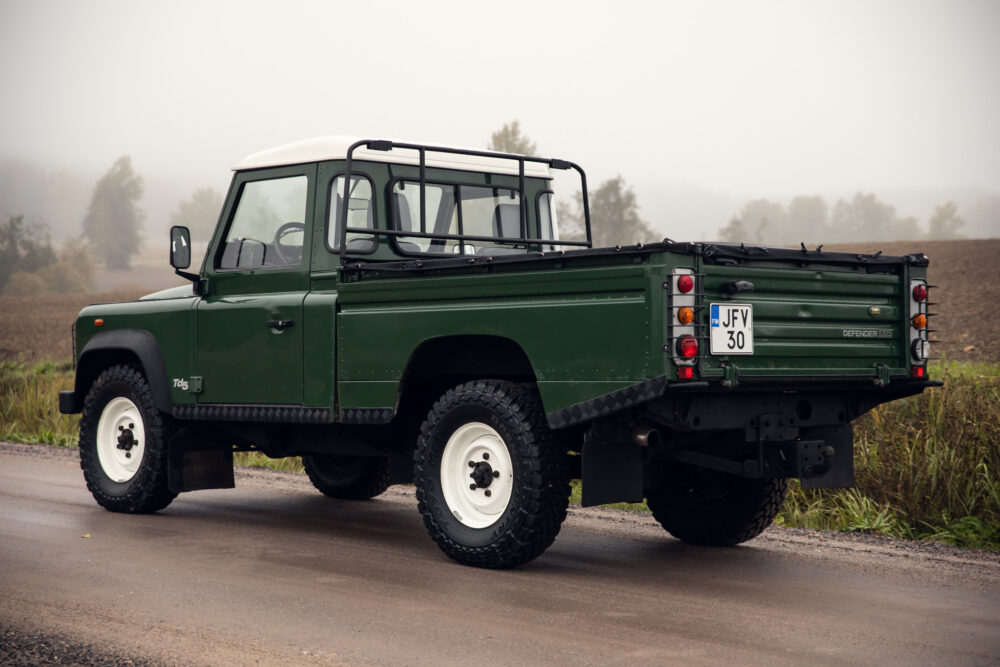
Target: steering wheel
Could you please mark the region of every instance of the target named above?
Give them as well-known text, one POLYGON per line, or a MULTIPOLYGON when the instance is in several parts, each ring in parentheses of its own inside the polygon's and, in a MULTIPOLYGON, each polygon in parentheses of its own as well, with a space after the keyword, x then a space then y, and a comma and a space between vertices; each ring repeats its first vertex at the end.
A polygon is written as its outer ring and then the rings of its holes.
POLYGON ((285 222, 275 232, 272 244, 277 254, 284 264, 293 264, 298 263, 301 259, 302 246, 282 245, 281 240, 286 236, 298 232, 304 233, 305 227, 303 223, 299 222, 285 222))

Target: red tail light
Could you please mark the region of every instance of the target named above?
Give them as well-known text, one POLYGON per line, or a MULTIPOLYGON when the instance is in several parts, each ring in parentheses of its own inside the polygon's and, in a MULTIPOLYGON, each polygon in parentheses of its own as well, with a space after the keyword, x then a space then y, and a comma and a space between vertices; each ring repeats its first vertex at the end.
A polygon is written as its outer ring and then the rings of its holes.
POLYGON ((925 369, 922 367, 912 367, 912 377, 917 378, 925 378, 925 369))
POLYGON ((682 366, 677 369, 677 376, 679 380, 688 380, 693 379, 693 370, 694 370, 692 366, 682 366))
POLYGON ((922 302, 926 300, 927 296, 927 289, 925 285, 919 284, 913 287, 912 294, 914 300, 918 302, 922 302))
POLYGON ((694 278, 690 275, 685 274, 679 276, 677 280, 677 288, 680 292, 685 294, 691 292, 694 287, 694 278))
POLYGON ((697 357, 699 348, 697 339, 691 335, 686 335, 678 339, 677 346, 678 357, 687 358, 692 358, 697 357))

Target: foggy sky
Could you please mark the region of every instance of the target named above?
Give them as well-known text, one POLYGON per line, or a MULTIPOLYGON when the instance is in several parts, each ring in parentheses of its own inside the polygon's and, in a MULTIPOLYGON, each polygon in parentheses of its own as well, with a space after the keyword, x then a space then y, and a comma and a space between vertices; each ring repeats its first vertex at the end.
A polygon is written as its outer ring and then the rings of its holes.
MULTIPOLYGON (((121 154, 130 154, 139 173, 175 184, 180 197, 205 184, 225 190, 232 166, 247 153, 323 133, 397 137, 485 148, 491 132, 516 117, 544 155, 570 158, 586 167, 594 183, 620 173, 635 188, 647 218, 670 214, 670 193, 681 190, 737 205, 747 197, 844 196, 859 190, 881 192, 1000 191, 1000 2, 896 0, 877 2, 439 2, 103 2, 0 0, 0 158, 20 158, 45 166, 101 173, 121 154)), ((675 222, 653 222, 668 231, 675 222)))

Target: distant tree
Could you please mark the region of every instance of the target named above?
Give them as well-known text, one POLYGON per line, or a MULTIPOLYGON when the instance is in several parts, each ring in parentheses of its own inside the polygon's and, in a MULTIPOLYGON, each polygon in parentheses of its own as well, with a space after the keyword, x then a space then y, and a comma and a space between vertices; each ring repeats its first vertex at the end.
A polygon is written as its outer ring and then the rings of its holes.
POLYGON ((957 206, 954 202, 949 202, 936 208, 934 214, 930 219, 929 224, 929 237, 935 239, 949 239, 962 238, 962 235, 958 233, 958 230, 965 225, 965 221, 958 215, 957 206))
POLYGON ((727 226, 718 231, 723 240, 734 242, 769 243, 777 244, 789 241, 788 237, 789 219, 788 213, 782 204, 765 199, 755 199, 745 204, 738 215, 731 219, 727 226))
MULTIPOLYGON (((657 235, 639 215, 639 207, 635 193, 626 183, 621 175, 602 183, 589 197, 593 243, 594 247, 603 247, 655 240, 657 235)), ((558 207, 557 216, 560 222, 562 235, 566 238, 584 238, 585 224, 582 205, 582 196, 578 191, 574 208, 564 204, 558 207)))
POLYGON ((878 200, 874 193, 856 193, 852 201, 840 200, 834 206, 831 217, 831 227, 837 241, 882 241, 897 238, 896 228, 897 215, 894 207, 878 200))
POLYGON ((1000 196, 991 193, 979 197, 970 207, 965 210, 964 218, 966 222, 965 231, 966 235, 972 238, 1000 238, 1000 196))
POLYGON ((789 242, 801 241, 806 242, 824 242, 828 235, 828 226, 829 208, 825 200, 818 196, 798 196, 791 201, 788 207, 788 215, 790 231, 790 237, 782 240, 789 242))
POLYGON ((525 136, 522 135, 518 119, 509 123, 505 123, 499 131, 492 133, 490 142, 487 148, 492 151, 513 153, 531 156, 536 156, 536 145, 525 136))
POLYGON ((0 227, 0 290, 16 272, 33 273, 56 262, 56 255, 51 245, 47 227, 43 223, 37 222, 24 223, 24 215, 9 216, 8 222, 0 227))
POLYGON ((96 254, 108 268, 130 269, 132 255, 138 251, 142 242, 142 230, 145 214, 137 205, 143 193, 143 178, 133 172, 130 156, 121 156, 95 186, 88 211, 83 222, 83 234, 90 242, 96 254))
POLYGON ((195 191, 189 200, 180 202, 176 211, 172 213, 170 219, 171 225, 186 226, 191 230, 193 240, 207 241, 214 230, 219 217, 223 201, 222 195, 213 188, 205 187, 195 191))
POLYGON ((742 219, 738 216, 733 216, 727 225, 719 230, 719 238, 724 241, 733 242, 744 242, 748 240, 748 233, 745 225, 742 219))

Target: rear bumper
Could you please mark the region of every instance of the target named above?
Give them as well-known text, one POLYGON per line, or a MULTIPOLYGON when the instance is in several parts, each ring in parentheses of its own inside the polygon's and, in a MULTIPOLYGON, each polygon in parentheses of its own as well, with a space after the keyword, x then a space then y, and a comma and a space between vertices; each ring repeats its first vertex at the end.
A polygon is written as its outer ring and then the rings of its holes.
POLYGON ((786 381, 755 384, 745 383, 734 389, 727 388, 720 382, 671 382, 664 375, 545 415, 551 429, 559 429, 637 410, 644 412, 648 417, 656 414, 661 425, 690 430, 711 430, 742 427, 748 420, 764 413, 785 412, 803 426, 836 426, 850 421, 879 404, 920 393, 927 388, 943 386, 942 380, 897 379, 885 387, 874 387, 869 379, 858 381, 857 377, 816 382, 786 381))

